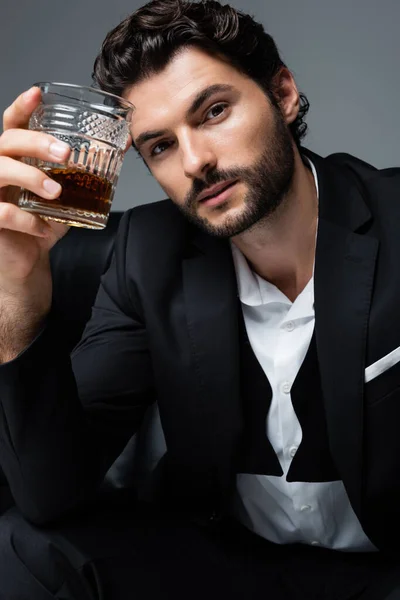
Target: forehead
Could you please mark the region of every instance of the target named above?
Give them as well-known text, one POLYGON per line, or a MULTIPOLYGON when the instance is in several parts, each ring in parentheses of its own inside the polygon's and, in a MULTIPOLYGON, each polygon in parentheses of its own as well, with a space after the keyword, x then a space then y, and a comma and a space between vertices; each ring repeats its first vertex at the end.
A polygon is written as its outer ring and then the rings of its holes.
POLYGON ((133 103, 136 108, 132 124, 132 130, 135 136, 143 127, 148 128, 149 124, 153 127, 175 116, 182 116, 193 98, 199 91, 213 84, 227 84, 238 88, 250 83, 248 79, 230 64, 219 58, 211 56, 198 48, 187 48, 175 56, 162 71, 132 86, 124 95, 126 99, 133 103))

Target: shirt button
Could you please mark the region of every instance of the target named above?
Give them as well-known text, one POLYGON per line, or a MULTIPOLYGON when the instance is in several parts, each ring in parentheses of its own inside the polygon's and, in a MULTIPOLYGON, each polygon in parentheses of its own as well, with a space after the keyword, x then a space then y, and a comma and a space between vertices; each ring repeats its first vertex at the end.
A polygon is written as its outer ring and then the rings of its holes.
POLYGON ((319 546, 320 544, 320 542, 314 540, 314 541, 311 542, 311 545, 314 546, 319 546))
POLYGON ((301 505, 300 511, 303 512, 307 512, 311 511, 312 507, 309 505, 303 505, 302 507, 301 505))
POLYGON ((287 322, 286 326, 286 330, 289 332, 291 332, 295 329, 295 325, 293 321, 288 321, 290 322, 287 322))
POLYGON ((291 384, 288 382, 284 382, 281 387, 282 392, 285 394, 289 394, 291 389, 291 384))
POLYGON ((294 446, 292 446, 289 450, 289 454, 292 458, 294 457, 296 453, 298 448, 294 446))

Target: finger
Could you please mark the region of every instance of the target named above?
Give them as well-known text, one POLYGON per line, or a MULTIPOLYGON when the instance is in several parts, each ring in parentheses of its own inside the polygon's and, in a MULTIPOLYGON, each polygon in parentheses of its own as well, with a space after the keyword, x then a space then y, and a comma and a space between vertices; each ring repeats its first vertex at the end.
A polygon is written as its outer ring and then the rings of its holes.
POLYGON ((41 247, 50 250, 58 241, 64 237, 69 230, 70 226, 50 220, 52 219, 46 220, 42 219, 47 227, 47 234, 44 239, 40 240, 41 247))
POLYGON ((4 229, 27 234, 38 237, 48 237, 49 233, 49 226, 37 215, 28 212, 12 204, 4 202, 0 204, 0 229, 4 229))
POLYGON ((39 87, 33 87, 22 94, 4 111, 3 118, 3 129, 4 131, 11 128, 28 128, 30 116, 34 110, 39 104, 41 100, 41 93, 39 87))
POLYGON ((14 129, 12 128, 5 131, 0 137, 0 156, 19 157, 33 157, 50 162, 65 162, 69 156, 71 151, 69 145, 48 134, 20 129, 14 129))
POLYGON ((47 177, 45 173, 36 168, 13 159, 9 157, 0 156, 0 188, 10 185, 15 186, 22 187, 31 191, 42 198, 50 200, 58 197, 62 190, 62 186, 52 179, 47 177))

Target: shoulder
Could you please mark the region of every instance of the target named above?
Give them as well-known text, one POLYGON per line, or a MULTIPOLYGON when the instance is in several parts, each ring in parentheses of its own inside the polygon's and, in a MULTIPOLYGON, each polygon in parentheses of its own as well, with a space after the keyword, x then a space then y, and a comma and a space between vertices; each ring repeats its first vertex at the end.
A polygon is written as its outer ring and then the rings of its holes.
POLYGON ((329 163, 341 166, 349 181, 356 185, 364 202, 370 211, 372 218, 369 232, 382 239, 387 235, 392 239, 394 224, 397 232, 397 225, 400 221, 400 168, 391 168, 379 169, 355 157, 345 154, 335 154, 326 158, 329 163))
POLYGON ((170 199, 149 204, 138 206, 128 210, 122 217, 116 240, 116 249, 117 261, 124 264, 128 274, 136 280, 166 280, 179 271, 182 259, 186 254, 191 231, 189 223, 170 199))
POLYGON ((139 243, 141 247, 149 246, 155 248, 161 245, 164 247, 171 245, 175 246, 183 243, 187 238, 189 229, 189 225, 187 221, 176 206, 169 199, 143 205, 127 210, 122 219, 121 228, 129 239, 129 243, 135 244, 139 243))
POLYGON ((142 226, 145 224, 151 225, 156 229, 159 227, 170 227, 180 229, 185 226, 186 222, 183 216, 179 210, 170 199, 163 200, 138 206, 128 210, 127 213, 129 215, 130 227, 137 227, 142 226))
POLYGON ((392 187, 400 192, 400 167, 395 167, 380 169, 356 157, 346 153, 336 153, 328 156, 325 159, 328 164, 343 168, 359 179, 359 181, 368 187, 372 187, 379 189, 380 184, 385 189, 392 187))
POLYGON ((359 158, 346 153, 336 153, 323 158, 305 148, 305 153, 320 169, 321 174, 327 176, 327 181, 336 186, 341 193, 357 188, 360 196, 374 214, 387 210, 390 212, 400 210, 400 167, 380 169, 359 158))

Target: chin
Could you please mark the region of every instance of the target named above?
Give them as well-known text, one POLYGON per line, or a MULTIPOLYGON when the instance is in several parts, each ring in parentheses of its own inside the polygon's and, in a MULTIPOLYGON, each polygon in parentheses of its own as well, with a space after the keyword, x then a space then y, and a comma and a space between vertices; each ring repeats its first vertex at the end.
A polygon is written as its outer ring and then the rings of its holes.
POLYGON ((222 215, 222 204, 218 208, 220 214, 215 214, 211 216, 205 217, 198 215, 199 219, 198 224, 204 230, 212 236, 227 239, 243 231, 241 224, 243 221, 243 216, 244 211, 237 208, 232 208, 226 207, 222 215))

